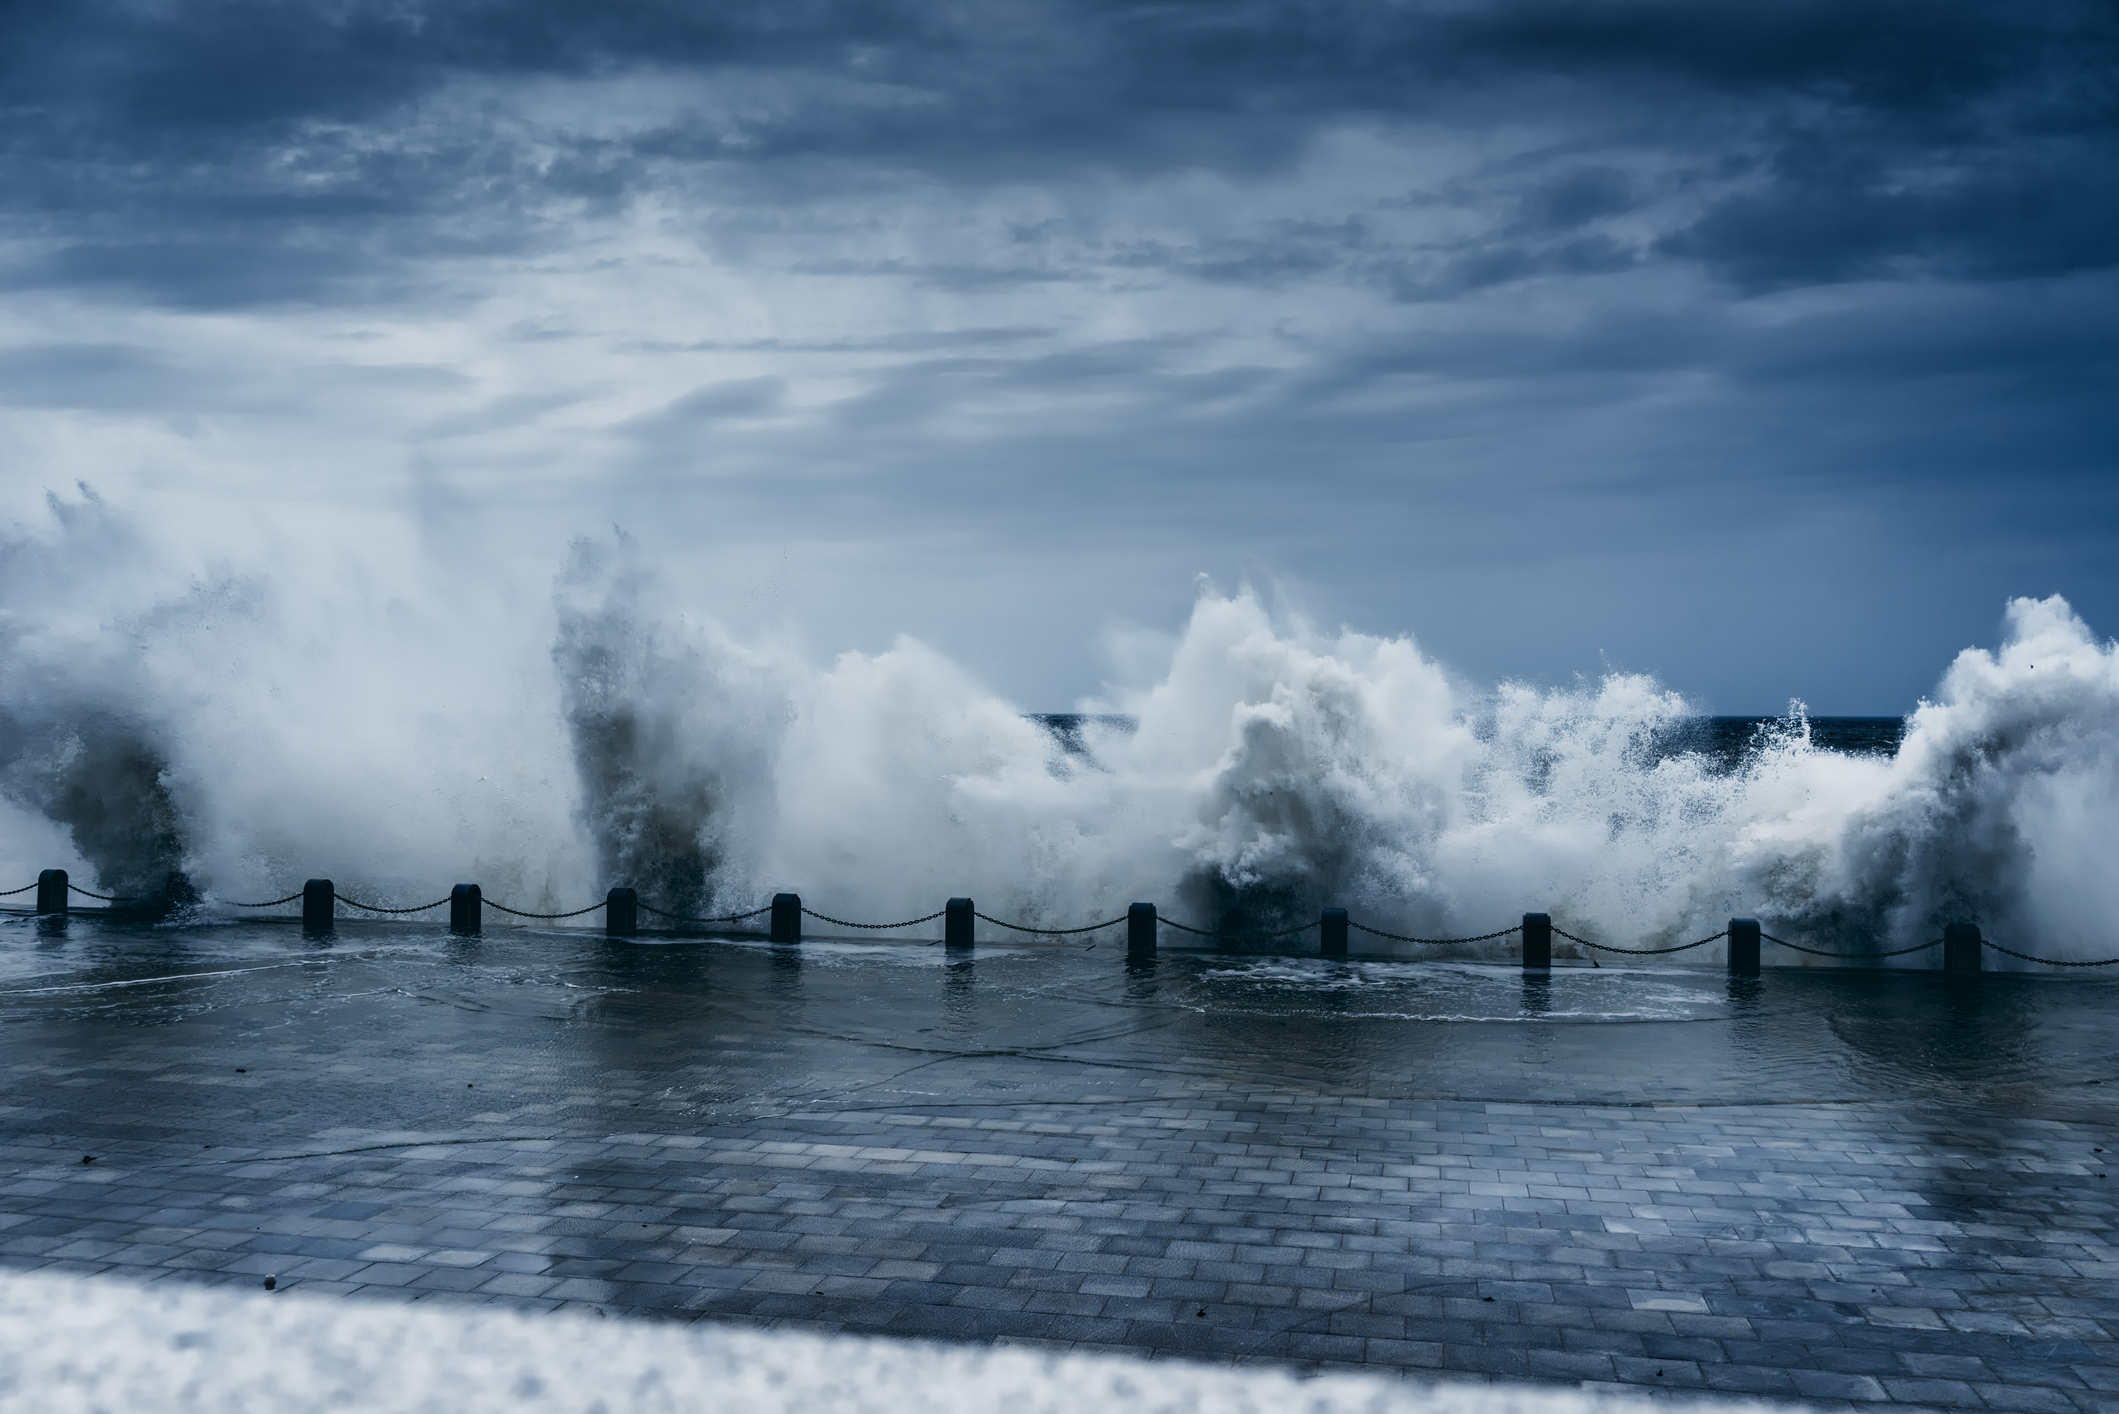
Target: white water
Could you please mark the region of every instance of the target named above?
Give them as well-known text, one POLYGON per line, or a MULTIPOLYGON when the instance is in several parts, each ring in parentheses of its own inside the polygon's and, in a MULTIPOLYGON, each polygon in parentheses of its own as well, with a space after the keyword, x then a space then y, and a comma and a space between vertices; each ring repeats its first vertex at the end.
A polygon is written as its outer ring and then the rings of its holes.
MULTIPOLYGON (((1304 1380, 1276 1370, 1075 1353, 1063 1355, 782 1331, 451 1308, 430 1300, 413 1307, 161 1283, 150 1286, 38 1273, 0 1275, 0 1404, 52 1414, 103 1414, 107 1411, 195 1411, 199 1414, 314 1414, 350 1410, 437 1414, 982 1414, 1001 1408, 1028 1414, 1619 1414, 1709 1407, 1607 1386, 1598 1391, 1463 1384, 1423 1385, 1375 1375, 1339 1373, 1304 1380)), ((1720 1414, 1763 1414, 1764 1404, 1716 1401, 1720 1414)))
POLYGON ((912 641, 815 668, 773 643, 738 643, 693 606, 666 603, 621 542, 577 546, 548 603, 520 603, 268 568, 206 569, 173 561, 120 516, 91 501, 57 505, 55 523, 0 547, 0 887, 57 864, 106 890, 143 891, 181 867, 211 900, 269 899, 318 873, 375 902, 421 903, 468 879, 515 907, 577 908, 622 882, 664 907, 728 913, 790 888, 819 910, 864 921, 915 916, 966 893, 993 915, 1056 925, 1110 918, 1139 898, 1197 925, 1299 921, 1336 902, 1377 927, 1423 935, 1484 933, 1544 908, 1567 930, 1636 947, 1690 940, 1748 912, 1780 936, 1844 949, 1925 942, 1947 921, 1977 921, 1989 937, 2057 957, 2109 956, 2119 882, 2104 856, 2119 831, 2119 656, 2058 599, 2013 601, 2002 646, 1962 652, 1918 711, 1895 758, 1855 758, 1812 749, 1797 717, 1734 773, 1645 748, 1690 708, 1650 679, 1622 674, 1573 689, 1467 687, 1405 639, 1326 633, 1272 616, 1252 595, 1202 591, 1161 680, 1089 708, 1137 717, 1138 731, 1091 725, 1085 761, 944 657, 912 641))

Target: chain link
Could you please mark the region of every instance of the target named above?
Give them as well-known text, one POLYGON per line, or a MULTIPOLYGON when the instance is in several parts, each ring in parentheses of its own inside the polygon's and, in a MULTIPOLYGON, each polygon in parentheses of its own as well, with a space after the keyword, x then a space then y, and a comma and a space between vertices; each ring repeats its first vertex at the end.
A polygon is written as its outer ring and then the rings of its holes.
POLYGON ((1421 938, 1393 934, 1348 920, 1349 926, 1365 933, 1399 942, 1428 945, 1452 945, 1477 943, 1505 937, 1520 931, 1519 925, 1476 937, 1458 938, 1421 938))
POLYGON ((1012 923, 997 919, 974 910, 974 917, 994 925, 1022 932, 1040 935, 1061 936, 1087 933, 1128 921, 1127 916, 1122 916, 1101 923, 1068 929, 1038 928, 1012 923))
POLYGON ((1728 937, 1727 930, 1691 943, 1668 948, 1652 949, 1629 949, 1594 943, 1553 926, 1551 930, 1553 934, 1583 946, 1606 952, 1631 955, 1658 955, 1685 951, 1728 937))
POLYGON ((248 903, 229 901, 224 901, 227 906, 241 908, 262 908, 282 905, 303 897, 303 891, 298 891, 279 899, 258 903, 248 903))
POLYGON ((2119 957, 2093 961, 2066 961, 2033 956, 2013 950, 1987 940, 1980 939, 1984 946, 2014 957, 2050 966, 2063 967, 2099 967, 2119 964, 2119 957))
POLYGON ((503 913, 514 916, 538 920, 552 920, 576 917, 606 907, 606 902, 598 902, 581 909, 565 913, 535 913, 516 910, 489 899, 482 899, 483 906, 493 908, 503 913))
POLYGON ((26 892, 39 886, 34 882, 16 889, 0 892, 0 897, 10 896, 26 892))
POLYGON ((946 909, 923 917, 896 923, 871 924, 857 923, 830 917, 803 906, 801 913, 836 926, 867 930, 887 930, 908 927, 943 917, 946 909))
POLYGON ((389 908, 367 905, 351 899, 334 891, 333 896, 337 901, 365 911, 384 914, 409 914, 440 906, 452 901, 447 897, 428 904, 406 908, 389 908))
MULTIPOLYGON (((1520 925, 1469 938, 1424 938, 1396 934, 1348 920, 1351 929, 1397 942, 1431 946, 1469 945, 1503 938, 1521 932, 1520 925)), ((1939 939, 1905 948, 1875 953, 1850 953, 1816 949, 1761 933, 1761 940, 1814 956, 1848 960, 1883 959, 1923 951, 1943 944, 1939 939)), ((1553 934, 1587 948, 1608 953, 1638 956, 1662 955, 1690 950, 1729 937, 1727 931, 1671 948, 1631 949, 1592 942, 1554 926, 1553 934)), ((1232 934, 1197 928, 1160 916, 1156 921, 1189 934, 1224 941, 1268 941, 1293 936, 1321 926, 1315 921, 1275 932, 1232 934)), ((1075 928, 1043 928, 1009 922, 975 911, 973 916, 995 926, 1029 934, 1058 937, 1090 933, 1129 921, 1126 916, 1075 928)), ((2018 959, 2053 967, 2088 968, 2119 965, 2119 957, 2087 961, 2058 960, 2020 952, 1983 938, 1980 945, 2018 959)), ((838 919, 804 907, 801 913, 835 926, 872 931, 885 931, 914 926, 945 916, 946 910, 901 922, 874 924, 838 919)), ((771 903, 743 913, 711 917, 686 917, 642 904, 645 912, 679 923, 711 924, 743 921, 772 911, 771 903)), ((564 914, 520 911, 486 898, 482 904, 507 915, 544 921, 578 917, 608 905, 603 901, 564 914)), ((335 900, 366 912, 393 915, 416 913, 452 902, 449 898, 407 908, 388 908, 365 904, 334 892, 335 900)), ((277 907, 305 897, 302 890, 264 902, 223 901, 228 907, 247 908, 277 907)), ((104 902, 137 901, 130 897, 98 894, 69 882, 69 891, 104 902)), ((39 887, 35 882, 0 892, 0 897, 15 896, 39 887)))
POLYGON ((1812 955, 1853 960, 1863 960, 1898 956, 1921 951, 1942 945, 1943 940, 1939 939, 1902 949, 1875 953, 1851 953, 1827 951, 1807 947, 1782 940, 1762 932, 1761 937, 1764 941, 1812 955))
POLYGON ((675 922, 704 924, 721 923, 740 921, 769 912, 773 905, 769 904, 748 912, 709 918, 683 916, 661 910, 645 904, 638 904, 639 908, 647 912, 675 922))
POLYGON ((1319 922, 1312 922, 1272 933, 1229 934, 1194 928, 1171 919, 1158 917, 1157 922, 1195 935, 1228 941, 1258 941, 1271 940, 1295 935, 1320 926, 1319 922))

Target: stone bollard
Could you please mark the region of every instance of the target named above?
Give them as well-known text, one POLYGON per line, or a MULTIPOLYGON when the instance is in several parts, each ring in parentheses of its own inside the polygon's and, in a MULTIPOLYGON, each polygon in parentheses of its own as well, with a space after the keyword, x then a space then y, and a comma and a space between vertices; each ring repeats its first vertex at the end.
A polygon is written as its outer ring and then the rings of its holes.
POLYGON ((1728 972, 1733 975, 1757 976, 1760 972, 1761 926, 1757 920, 1746 918, 1731 918, 1728 927, 1728 972))
POLYGON ((68 888, 69 884, 68 871, 61 869, 48 869, 40 872, 37 883, 35 911, 40 914, 64 914, 68 912, 69 904, 68 888))
POLYGON ((1527 971, 1549 971, 1551 963, 1551 943, 1552 933, 1550 915, 1545 913, 1526 913, 1522 918, 1522 970, 1527 971))
POLYGON ((450 931, 459 934, 478 934, 482 932, 482 888, 476 884, 458 884, 453 887, 450 899, 450 931))
POLYGON ((638 935, 638 898, 636 889, 626 887, 613 887, 607 892, 606 907, 606 937, 634 937, 638 935))
POLYGON ((950 898, 945 903, 945 946, 948 951, 971 950, 974 946, 974 904, 971 898, 950 898))
POLYGON ((1978 977, 1982 969, 1982 940, 1979 928, 1971 924, 1954 924, 1945 927, 1943 967, 1945 975, 1952 978, 1978 977))
POLYGON ((1320 923, 1320 954, 1326 957, 1346 957, 1348 952, 1349 927, 1347 910, 1343 908, 1326 908, 1322 911, 1320 923))
POLYGON ((305 882, 302 893, 302 927, 307 933, 330 933, 334 930, 335 908, 335 885, 331 879, 310 879, 305 882))
POLYGON ((772 900, 770 916, 770 940, 775 943, 799 944, 802 939, 802 908, 800 896, 794 893, 778 893, 772 900))
POLYGON ((1154 957, 1157 949, 1157 914, 1155 904, 1146 902, 1134 902, 1129 907, 1127 916, 1128 930, 1128 958, 1154 957))

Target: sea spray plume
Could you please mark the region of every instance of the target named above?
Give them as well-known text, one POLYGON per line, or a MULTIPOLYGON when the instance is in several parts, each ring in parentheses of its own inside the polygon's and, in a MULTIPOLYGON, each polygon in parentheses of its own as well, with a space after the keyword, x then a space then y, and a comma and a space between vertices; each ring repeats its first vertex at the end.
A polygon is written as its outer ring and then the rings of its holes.
POLYGON ((1654 940, 1682 931, 1727 904, 1716 879, 1721 824, 1740 788, 1716 776, 1711 763, 1693 752, 1657 759, 1656 741, 1693 711, 1687 702, 1643 674, 1611 673, 1594 683, 1559 689, 1506 683, 1468 713, 1480 740, 1454 823, 1436 844, 1434 860, 1460 916, 1488 918, 1487 928, 1503 926, 1524 910, 1552 911, 1565 927, 1588 936, 1654 940))
POLYGON ((8 664, 0 693, 0 789, 10 800, 63 826, 98 890, 142 901, 184 903, 192 896, 181 872, 186 860, 186 813, 174 793, 165 744, 166 724, 147 717, 139 632, 112 636, 95 605, 67 604, 65 590, 77 588, 82 564, 116 566, 139 562, 145 547, 85 483, 76 502, 48 494, 46 503, 59 531, 56 537, 23 536, 0 543, 0 659, 8 664))
POLYGON ((50 503, 51 523, 0 544, 0 791, 23 812, 7 822, 6 852, 23 868, 63 865, 98 892, 156 895, 179 867, 215 898, 263 899, 327 873, 351 896, 389 905, 429 901, 456 879, 481 881, 492 895, 537 906, 580 897, 592 880, 568 811, 570 781, 547 668, 523 679, 525 629, 541 649, 550 630, 513 623, 520 610, 477 623, 460 592, 410 598, 383 548, 365 540, 337 562, 311 545, 258 536, 248 565, 200 562, 191 543, 83 493, 50 503), (31 827, 27 813, 65 825, 79 858, 52 851, 52 829, 31 827))
POLYGON ((28 722, 11 712, 0 717, 0 790, 65 827, 78 854, 92 866, 94 886, 132 902, 165 905, 190 902, 193 896, 183 870, 186 852, 182 813, 171 790, 166 761, 145 726, 93 709, 76 709, 55 720, 28 722))
POLYGON ((1251 592, 1225 597, 1204 585, 1164 682, 1127 703, 1140 728, 1114 755, 1134 777, 1180 782, 1186 796, 1173 842, 1186 863, 1175 885, 1185 910, 1228 932, 1264 931, 1307 921, 1325 904, 1345 901, 1391 917, 1439 922, 1432 844, 1453 818, 1476 746, 1446 674, 1405 638, 1383 639, 1347 632, 1327 640, 1301 621, 1281 630, 1251 592))
MULTIPOLYGON (((1792 930, 1836 931, 1850 944, 1907 946, 1936 937, 1948 922, 1976 922, 1990 938, 2037 944, 2022 950, 2075 959, 2119 955, 2119 940, 2110 924, 2119 894, 2108 860, 2109 840, 2119 836, 2119 648, 2098 641, 2062 598, 2011 600, 2000 650, 1966 649, 1944 675, 1936 697, 1913 713, 1896 758, 1877 763, 1784 747, 1764 755, 1753 772, 1746 813, 1731 841, 1738 873, 1766 902, 1759 906, 1792 930)), ((1990 954, 1989 966, 2015 965, 1990 954)))
POLYGON ((2056 600, 2015 601, 1997 650, 1967 650, 1914 717, 1892 757, 1845 756, 1815 748, 1794 716, 1731 768, 1666 746, 1689 706, 1650 679, 1625 675, 1550 691, 1511 683, 1483 697, 1454 684, 1407 639, 1328 634, 1275 616, 1250 595, 1202 590, 1159 681, 1099 706, 1138 724, 1091 719, 1080 729, 1091 763, 1053 770, 1060 747, 1008 701, 911 639, 818 668, 667 613, 623 540, 576 548, 558 579, 553 620, 477 577, 424 581, 377 571, 385 556, 365 541, 335 575, 286 548, 241 572, 188 564, 90 496, 55 504, 50 529, 0 544, 0 821, 19 868, 62 863, 99 892, 153 891, 182 868, 224 898, 261 898, 329 872, 348 892, 379 903, 432 899, 456 878, 533 907, 578 907, 599 883, 631 883, 670 911, 746 908, 774 888, 864 922, 931 913, 947 895, 970 893, 985 912, 1023 922, 1070 927, 1152 898, 1185 922, 1247 930, 1306 922, 1338 902, 1362 922, 1419 937, 1483 932, 1549 908, 1572 932, 1625 945, 1668 944, 1713 932, 1733 913, 1757 913, 1770 932, 1849 952, 1926 942, 1952 920, 2052 957, 2119 955, 2107 841, 2119 834, 2119 654, 2056 600), (404 582, 446 582, 448 592, 415 597, 404 582))
POLYGON ((611 544, 577 539, 554 588, 558 622, 552 656, 560 681, 561 707, 581 790, 579 818, 595 845, 600 876, 609 884, 635 887, 652 908, 699 917, 727 893, 731 835, 751 836, 768 824, 770 794, 767 781, 787 713, 784 686, 769 659, 743 651, 714 632, 652 618, 642 602, 654 589, 630 539, 619 533, 611 544))
POLYGON ((932 912, 949 896, 970 894, 985 912, 1014 921, 1066 926, 1106 916, 1169 872, 1167 843, 1143 831, 1148 819, 1113 776, 1091 769, 1059 774, 1050 769, 1061 748, 1048 732, 936 651, 902 637, 881 654, 843 653, 825 671, 804 676, 790 703, 792 717, 776 775, 776 825, 763 865, 811 898, 860 900, 860 921, 911 918, 932 912))
POLYGON ((1204 587, 1162 682, 1092 709, 1081 735, 1094 767, 1054 771, 1058 740, 928 647, 903 639, 882 655, 842 654, 825 672, 804 678, 776 777, 778 804, 770 867, 809 896, 840 895, 874 901, 868 917, 917 917, 951 894, 969 893, 995 916, 1060 927, 1121 913, 1132 899, 1156 899, 1183 922, 1251 929, 1309 920, 1320 905, 1356 895, 1376 900, 1376 917, 1435 919, 1423 845, 1448 817, 1471 734, 1452 714, 1448 681, 1407 642, 1279 628, 1251 593, 1224 596, 1204 587))

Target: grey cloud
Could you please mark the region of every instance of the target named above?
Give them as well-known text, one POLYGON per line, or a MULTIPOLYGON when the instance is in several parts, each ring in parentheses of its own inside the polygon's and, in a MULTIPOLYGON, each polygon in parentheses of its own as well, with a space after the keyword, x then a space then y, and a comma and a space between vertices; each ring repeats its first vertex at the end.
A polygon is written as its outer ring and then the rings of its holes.
MULTIPOLYGON (((185 303, 374 298, 396 288, 378 272, 464 244, 527 247, 564 238, 569 219, 674 183, 685 166, 741 170, 751 200, 815 199, 805 164, 923 173, 959 183, 1057 181, 1089 168, 1138 173, 1205 167, 1240 177, 1284 165, 1332 126, 1417 119, 1472 133, 1502 122, 1553 122, 1576 131, 1578 153, 1529 190, 1506 184, 1483 197, 1513 243, 1416 284, 1425 296, 1538 274, 1614 268, 1610 241, 1539 252, 1523 238, 1562 235, 1626 209, 1636 193, 1608 150, 1650 148, 1703 189, 1706 209, 1652 245, 1652 258, 1702 264, 1751 289, 1923 268, 1999 277, 2109 266, 2119 152, 2119 14, 2083 0, 1744 4, 1731 0, 1493 0, 1489 3, 1159 3, 1082 0, 932 6, 905 0, 425 4, 220 3, 14 7, 0 23, 0 84, 11 97, 0 167, 16 229, 59 237, 43 280, 151 292, 185 303), (512 83, 608 80, 634 71, 695 84, 699 111, 617 138, 501 122, 512 83), (498 97, 451 110, 442 96, 481 83, 498 97)), ((1201 279, 1270 281, 1319 262, 1316 247, 1290 235, 1273 251, 1194 263, 1201 279)), ((910 272, 945 289, 1041 277, 1035 270, 977 265, 910 272)))
POLYGON ((1831 135, 1821 134, 1783 150, 1757 187, 1716 202, 1700 220, 1660 242, 1668 254, 1698 259, 1754 290, 1914 273, 2004 280, 2110 267, 2119 259, 2119 178, 2114 178, 2114 144, 2079 138, 2055 144, 2001 143, 1968 154, 1923 152, 1923 162, 1885 162, 1872 152, 1835 153, 1831 135))
POLYGON ((418 430, 420 436, 437 439, 477 436, 494 431, 519 427, 535 422, 546 413, 583 402, 586 395, 582 393, 564 394, 516 394, 492 399, 475 408, 436 419, 418 430))
POLYGON ((629 352, 704 352, 708 351, 851 354, 922 352, 958 347, 1000 345, 1050 337, 1057 331, 1048 327, 1025 327, 1011 328, 979 328, 927 331, 910 331, 860 338, 825 340, 765 339, 639 343, 628 346, 629 352))
POLYGON ((1565 171, 1538 183, 1519 199, 1517 217, 1510 230, 1538 234, 1558 232, 1571 233, 1597 219, 1633 210, 1639 205, 1632 176, 1611 166, 1585 165, 1565 171))
POLYGON ((0 349, 0 402, 13 407, 135 409, 165 405, 199 388, 199 379, 171 365, 157 351, 121 344, 39 344, 0 349))
POLYGON ((621 427, 629 434, 642 439, 658 441, 681 436, 717 422, 763 416, 777 410, 787 393, 785 380, 774 375, 754 378, 721 382, 701 387, 655 410, 627 420, 621 427))

